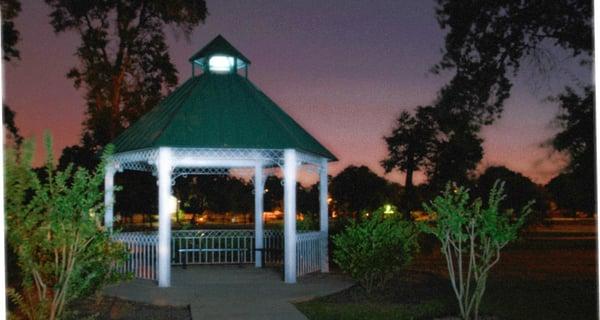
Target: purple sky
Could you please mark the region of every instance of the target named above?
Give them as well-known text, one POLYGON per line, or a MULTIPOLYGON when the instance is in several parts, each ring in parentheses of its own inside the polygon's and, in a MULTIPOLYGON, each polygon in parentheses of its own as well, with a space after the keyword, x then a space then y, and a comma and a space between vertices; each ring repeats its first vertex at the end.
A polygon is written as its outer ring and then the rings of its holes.
MULTIPOLYGON (((172 59, 178 68, 180 84, 191 75, 187 58, 220 33, 252 61, 249 76, 251 80, 335 154, 341 160, 330 167, 333 175, 349 165, 367 165, 376 172, 383 175, 379 162, 387 153, 382 137, 391 131, 395 119, 401 111, 432 102, 438 90, 451 75, 433 75, 427 71, 440 59, 444 36, 434 17, 434 1, 240 1, 208 1, 209 16, 205 24, 198 27, 188 41, 171 29, 167 29, 172 59)), ((63 147, 78 143, 85 108, 82 97, 85 92, 76 90, 64 74, 77 62, 73 54, 79 40, 75 34, 54 35, 49 23, 49 8, 41 1, 23 0, 23 10, 16 23, 22 37, 19 47, 23 59, 5 65, 5 100, 17 113, 16 121, 25 136, 41 137, 46 128, 55 137, 55 151, 58 156, 63 147)), ((504 165, 529 176, 538 183, 545 183, 556 174, 565 161, 540 146, 557 130, 550 123, 557 111, 556 105, 545 101, 548 95, 558 93, 563 86, 591 82, 591 71, 581 67, 558 50, 552 50, 556 67, 544 75, 528 63, 516 79, 511 98, 507 101, 502 119, 483 130, 485 155, 481 166, 504 165)), ((402 175, 393 172, 385 177, 401 182, 402 175)))

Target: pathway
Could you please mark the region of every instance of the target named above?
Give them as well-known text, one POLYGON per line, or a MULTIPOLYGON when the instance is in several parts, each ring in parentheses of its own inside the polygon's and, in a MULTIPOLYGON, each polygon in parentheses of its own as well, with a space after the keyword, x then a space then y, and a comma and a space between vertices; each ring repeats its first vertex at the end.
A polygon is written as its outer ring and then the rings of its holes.
POLYGON ((190 305, 193 320, 206 319, 284 319, 289 320, 306 319, 292 304, 292 302, 309 300, 314 297, 326 295, 349 287, 352 283, 344 276, 333 274, 318 274, 309 275, 299 278, 297 284, 285 284, 281 279, 281 272, 270 268, 259 269, 249 266, 191 266, 186 269, 172 267, 172 288, 158 288, 154 282, 145 280, 135 280, 106 288, 104 293, 125 299, 161 305, 190 305))

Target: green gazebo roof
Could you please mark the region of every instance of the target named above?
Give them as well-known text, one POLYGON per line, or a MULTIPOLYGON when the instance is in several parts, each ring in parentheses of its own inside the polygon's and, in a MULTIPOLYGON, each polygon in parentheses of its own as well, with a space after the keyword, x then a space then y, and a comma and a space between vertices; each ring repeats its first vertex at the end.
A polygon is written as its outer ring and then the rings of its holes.
POLYGON ((223 74, 205 72, 198 76, 192 77, 179 87, 154 108, 127 129, 113 141, 117 153, 159 147, 205 148, 254 149, 283 149, 290 148, 307 152, 333 160, 337 160, 334 155, 323 146, 269 98, 246 78, 234 72, 223 74))

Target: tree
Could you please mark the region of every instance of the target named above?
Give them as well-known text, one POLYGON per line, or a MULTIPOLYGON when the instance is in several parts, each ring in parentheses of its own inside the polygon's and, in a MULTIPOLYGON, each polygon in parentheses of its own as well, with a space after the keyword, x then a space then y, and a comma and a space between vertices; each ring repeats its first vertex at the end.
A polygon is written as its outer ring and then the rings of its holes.
POLYGON ((372 211, 378 208, 386 202, 391 200, 392 198, 387 180, 377 175, 365 166, 355 167, 357 166, 349 166, 331 180, 331 195, 338 212, 347 214, 356 219, 364 211, 372 211))
POLYGON ((505 182, 505 197, 504 201, 500 203, 500 208, 503 212, 508 210, 515 212, 526 206, 532 199, 536 202, 532 207, 533 214, 528 215, 528 220, 540 220, 544 215, 547 209, 547 202, 543 193, 543 189, 528 178, 520 173, 511 170, 503 166, 490 166, 478 177, 477 184, 477 188, 473 191, 477 197, 481 197, 483 201, 487 201, 487 192, 492 189, 495 182, 499 180, 505 182))
POLYGON ((431 118, 431 107, 424 107, 418 106, 415 117, 408 112, 403 111, 396 121, 396 126, 393 130, 390 136, 384 137, 388 150, 388 156, 381 163, 387 174, 395 169, 406 173, 405 184, 405 196, 403 209, 408 213, 412 210, 414 205, 413 178, 413 173, 425 168, 427 160, 431 158, 433 149, 435 144, 436 130, 435 123, 431 118))
POLYGON ((439 192, 448 181, 451 181, 462 185, 466 185, 470 184, 469 175, 476 167, 483 157, 482 139, 472 132, 456 132, 449 135, 444 139, 440 139, 436 145, 434 154, 434 158, 427 170, 427 174, 429 178, 429 186, 431 191, 435 192, 439 192))
POLYGON ((442 60, 434 68, 434 72, 445 70, 454 70, 454 77, 440 92, 440 103, 448 113, 468 113, 472 121, 480 125, 489 125, 501 114, 504 101, 509 97, 512 84, 510 78, 518 72, 523 58, 529 56, 540 62, 546 44, 551 43, 568 51, 575 57, 580 57, 582 62, 587 63, 592 51, 592 1, 571 0, 513 1, 508 0, 492 1, 438 0, 436 15, 441 28, 447 30, 442 60))
POLYGON ((568 0, 516 1, 505 0, 491 1, 438 0, 436 15, 441 28, 447 30, 442 60, 432 68, 434 73, 452 71, 452 78, 440 91, 433 107, 441 138, 428 172, 429 178, 434 184, 434 189, 438 189, 449 179, 464 180, 467 173, 471 172, 482 158, 480 130, 483 126, 490 125, 501 116, 504 102, 510 95, 512 77, 517 74, 525 57, 532 57, 540 69, 544 68, 545 46, 550 43, 565 50, 585 64, 589 64, 590 56, 592 52, 591 1, 568 0), (449 157, 450 155, 461 156, 460 160, 449 157))
POLYGON ((561 152, 565 152, 569 157, 569 164, 562 174, 550 181, 548 188, 561 207, 590 213, 595 211, 595 178, 596 170, 595 163, 594 134, 595 130, 594 91, 592 87, 585 87, 580 95, 571 88, 567 88, 564 93, 560 94, 555 100, 559 102, 560 111, 556 118, 556 122, 562 130, 555 135, 551 142, 554 149, 561 152))
POLYGON ((268 176, 265 181, 264 207, 265 211, 273 211, 277 209, 283 210, 283 181, 282 179, 276 176, 268 176))
POLYGON ((99 289, 104 285, 120 278, 113 267, 124 260, 126 253, 123 247, 111 241, 109 235, 101 224, 104 209, 102 203, 103 165, 93 172, 80 168, 75 171, 72 166, 63 171, 56 171, 53 165, 54 160, 51 154, 51 141, 46 137, 46 146, 48 155, 46 163, 46 178, 42 181, 31 167, 33 144, 27 141, 21 155, 17 157, 19 150, 7 149, 6 174, 6 205, 7 239, 16 254, 19 268, 22 279, 20 289, 11 288, 7 292, 19 310, 17 315, 32 319, 59 319, 74 299, 84 297, 99 289))
POLYGON ((458 302, 461 316, 463 320, 479 319, 478 315, 481 300, 485 291, 489 272, 494 265, 498 263, 501 249, 518 237, 518 232, 530 211, 530 203, 524 207, 515 222, 511 222, 512 214, 502 212, 499 205, 505 197, 503 193, 503 183, 496 181, 491 189, 486 207, 480 197, 471 202, 468 190, 462 187, 454 187, 449 183, 443 194, 424 206, 429 214, 435 217, 431 224, 425 223, 419 224, 420 230, 433 235, 441 242, 441 250, 445 258, 452 287, 458 302))
POLYGON ((80 63, 68 72, 67 77, 73 80, 76 88, 84 88, 87 107, 82 140, 83 147, 94 153, 111 141, 125 128, 158 103, 168 91, 177 84, 177 72, 170 58, 164 32, 165 26, 173 26, 186 37, 190 34, 194 27, 203 22, 207 15, 205 0, 187 1, 183 0, 167 1, 154 0, 146 1, 119 1, 115 0, 91 1, 45 0, 51 9, 51 24, 57 33, 72 31, 81 36, 81 43, 75 54, 80 63))
POLYGON ((19 0, 0 0, 0 10, 2 21, 2 47, 3 59, 6 61, 10 61, 13 59, 20 59, 20 53, 16 46, 16 45, 20 39, 20 32, 15 28, 14 20, 19 14, 21 10, 21 4, 19 0))
MULTIPOLYGON (((2 56, 5 61, 10 61, 16 59, 20 59, 20 53, 16 46, 16 45, 20 39, 20 35, 14 24, 14 19, 17 17, 21 10, 21 3, 17 0, 0 0, 0 12, 2 20, 2 56)), ((3 103, 3 119, 4 125, 10 134, 15 144, 19 147, 22 142, 23 138, 20 134, 18 129, 15 124, 15 112, 7 105, 3 103)))
POLYGON ((18 128, 15 123, 15 112, 7 105, 3 103, 3 120, 5 128, 7 129, 14 144, 18 147, 22 144, 23 138, 20 133, 18 128))
POLYGON ((565 92, 559 95, 557 99, 559 103, 560 113, 556 116, 556 120, 562 131, 556 134, 552 140, 552 145, 556 150, 566 152, 569 156, 570 160, 568 168, 569 172, 588 172, 593 174, 595 165, 594 140, 594 132, 595 128, 594 121, 594 91, 592 87, 588 86, 583 89, 583 93, 580 97, 572 88, 566 88, 565 92))

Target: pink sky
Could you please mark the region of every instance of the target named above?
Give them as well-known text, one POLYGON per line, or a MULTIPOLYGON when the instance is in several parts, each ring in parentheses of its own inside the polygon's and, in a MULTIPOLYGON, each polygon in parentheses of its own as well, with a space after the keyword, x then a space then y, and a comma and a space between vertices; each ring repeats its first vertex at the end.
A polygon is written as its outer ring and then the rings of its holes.
MULTIPOLYGON (((180 71, 179 83, 191 76, 187 58, 218 34, 222 34, 252 61, 250 79, 335 154, 341 160, 330 167, 333 175, 349 165, 367 165, 377 173, 383 175, 379 162, 387 153, 382 137, 391 131, 394 120, 401 111, 432 102, 437 91, 449 77, 433 75, 427 71, 439 60, 444 37, 433 16, 434 1, 413 2, 375 1, 368 4, 342 1, 263 2, 229 1, 225 3, 208 1, 210 15, 205 24, 198 27, 188 42, 168 28, 171 57, 180 71)), ((26 0, 21 14, 16 23, 22 37, 19 47, 23 59, 5 65, 5 100, 17 113, 17 124, 24 135, 40 138, 46 129, 54 135, 56 155, 65 146, 78 143, 84 111, 83 91, 76 91, 64 74, 78 62, 73 55, 79 40, 75 34, 55 35, 48 22, 49 9, 43 2, 26 0)), ((556 175, 564 163, 564 159, 540 146, 557 131, 550 123, 558 109, 555 104, 543 101, 550 95, 558 93, 563 86, 591 82, 591 71, 578 66, 575 61, 562 59, 561 53, 557 51, 558 66, 548 74, 540 75, 526 64, 515 83, 511 98, 507 101, 502 119, 483 130, 485 156, 480 166, 503 165, 531 177, 535 182, 544 183, 556 175)), ((385 176, 393 181, 402 181, 402 174, 394 173, 385 176)))

